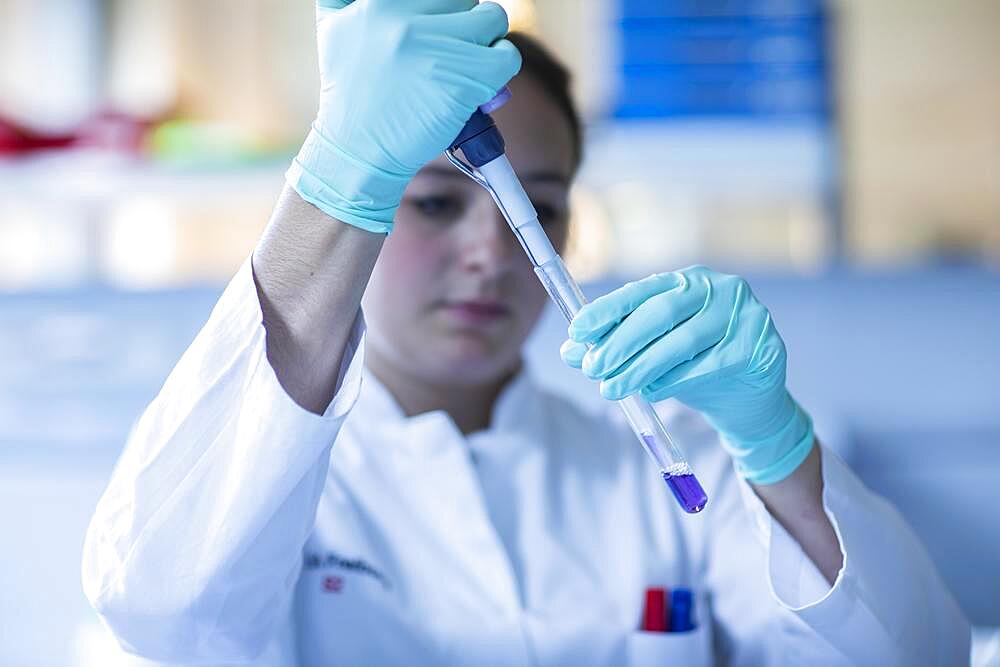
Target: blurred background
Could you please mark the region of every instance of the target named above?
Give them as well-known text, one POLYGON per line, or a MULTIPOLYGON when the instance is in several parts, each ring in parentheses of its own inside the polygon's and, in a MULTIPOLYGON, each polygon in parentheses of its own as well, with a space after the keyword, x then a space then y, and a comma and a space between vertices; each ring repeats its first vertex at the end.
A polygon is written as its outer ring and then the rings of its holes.
MULTIPOLYGON (((570 266, 594 296, 632 278, 697 262, 745 275, 774 314, 790 349, 790 383, 799 400, 815 413, 821 436, 853 465, 869 485, 896 502, 921 537, 977 630, 979 661, 1000 648, 1000 170, 1000 3, 995 0, 502 0, 515 28, 538 34, 570 65, 587 123, 586 159, 574 196, 570 266)), ((286 167, 314 116, 317 81, 312 2, 307 0, 0 0, 0 572, 0 665, 146 665, 118 654, 80 592, 79 560, 85 527, 131 426, 205 319, 224 285, 250 250, 268 218, 286 167)), ((556 355, 565 325, 550 311, 531 342, 528 356, 546 382, 584 402, 600 400, 593 386, 561 366, 556 355)))

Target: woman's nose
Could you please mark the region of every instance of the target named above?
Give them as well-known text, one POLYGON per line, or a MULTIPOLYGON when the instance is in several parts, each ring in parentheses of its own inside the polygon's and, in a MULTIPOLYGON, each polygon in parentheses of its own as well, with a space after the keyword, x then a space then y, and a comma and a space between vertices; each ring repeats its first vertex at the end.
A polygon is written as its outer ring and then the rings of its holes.
POLYGON ((467 269, 482 272, 489 275, 502 273, 510 268, 513 262, 519 258, 519 250, 517 241, 500 212, 490 199, 489 206, 476 207, 465 226, 462 253, 462 261, 467 269))

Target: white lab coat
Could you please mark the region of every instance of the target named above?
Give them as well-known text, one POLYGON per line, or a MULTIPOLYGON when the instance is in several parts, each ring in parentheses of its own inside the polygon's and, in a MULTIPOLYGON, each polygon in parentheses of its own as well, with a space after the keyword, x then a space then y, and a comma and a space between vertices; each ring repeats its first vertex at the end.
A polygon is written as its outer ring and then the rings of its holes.
POLYGON ((509 384, 498 399, 489 429, 464 437, 442 411, 406 418, 384 387, 362 370, 364 321, 356 321, 336 395, 322 417, 301 409, 284 393, 266 359, 261 315, 248 260, 226 290, 205 326, 135 427, 89 528, 84 551, 83 582, 88 598, 125 648, 153 659, 218 664, 247 659, 258 665, 625 665, 777 664, 968 665, 970 628, 915 537, 893 508, 865 488, 836 456, 823 451, 826 508, 839 534, 846 564, 832 588, 732 469, 714 434, 696 414, 675 405, 663 406, 668 428, 683 442, 711 499, 703 514, 681 513, 655 469, 614 412, 591 414, 539 389, 525 372, 509 384), (688 634, 638 632, 646 587, 689 587, 695 591, 698 628, 688 634))

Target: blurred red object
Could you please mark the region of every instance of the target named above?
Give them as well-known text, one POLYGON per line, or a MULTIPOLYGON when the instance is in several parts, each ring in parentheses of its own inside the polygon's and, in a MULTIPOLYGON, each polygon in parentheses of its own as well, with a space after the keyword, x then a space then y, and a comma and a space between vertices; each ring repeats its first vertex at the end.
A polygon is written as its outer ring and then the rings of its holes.
POLYGON ((20 145, 21 137, 17 134, 12 126, 0 119, 0 155, 9 154, 15 152, 20 145))
POLYGON ((95 115, 83 122, 71 132, 55 134, 44 134, 27 129, 0 118, 0 156, 19 156, 39 151, 86 147, 135 154, 141 151, 146 134, 153 128, 155 122, 111 111, 107 111, 95 115))
POLYGON ((74 145, 84 147, 94 147, 103 149, 135 154, 142 152, 145 137, 156 124, 152 121, 112 111, 105 111, 90 118, 79 127, 74 145))
POLYGON ((55 149, 69 147, 73 142, 75 137, 71 134, 45 135, 34 133, 0 119, 0 155, 17 155, 39 150, 55 149))
POLYGON ((661 587, 651 587, 646 589, 641 629, 645 632, 669 632, 669 609, 667 605, 668 591, 661 587))

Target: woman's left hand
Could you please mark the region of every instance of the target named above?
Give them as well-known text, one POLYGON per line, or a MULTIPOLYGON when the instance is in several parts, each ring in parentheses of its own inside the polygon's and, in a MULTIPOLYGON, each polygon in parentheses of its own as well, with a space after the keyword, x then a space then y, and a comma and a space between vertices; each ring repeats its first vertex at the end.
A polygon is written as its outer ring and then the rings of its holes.
POLYGON ((741 474, 755 484, 772 484, 789 476, 810 453, 814 438, 811 420, 785 389, 786 349, 767 309, 756 299, 744 279, 697 266, 675 272, 658 274, 624 286, 582 307, 569 326, 570 339, 561 346, 562 360, 600 382, 602 396, 616 401, 638 391, 651 402, 673 397, 704 414, 721 435, 724 446, 733 457, 741 474))

